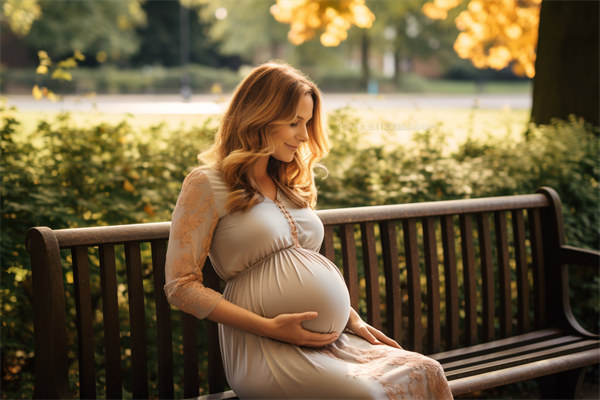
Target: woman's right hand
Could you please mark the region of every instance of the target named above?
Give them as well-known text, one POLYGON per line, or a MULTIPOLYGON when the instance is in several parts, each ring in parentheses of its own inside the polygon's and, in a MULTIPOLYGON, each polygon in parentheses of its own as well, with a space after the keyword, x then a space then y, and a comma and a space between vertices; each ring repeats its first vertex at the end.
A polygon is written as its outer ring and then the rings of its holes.
POLYGON ((340 333, 318 333, 307 330, 301 325, 302 322, 317 318, 318 313, 311 311, 309 312, 286 314, 281 314, 273 318, 269 319, 264 335, 273 339, 289 343, 300 346, 315 347, 321 347, 332 343, 339 337, 340 333))
POLYGON ((300 346, 315 347, 321 347, 334 342, 339 336, 341 332, 324 334, 312 332, 304 328, 301 324, 301 322, 317 318, 318 313, 313 311, 298 313, 281 314, 273 318, 269 318, 263 317, 236 305, 222 298, 216 305, 208 317, 212 321, 257 334, 258 335, 300 346))

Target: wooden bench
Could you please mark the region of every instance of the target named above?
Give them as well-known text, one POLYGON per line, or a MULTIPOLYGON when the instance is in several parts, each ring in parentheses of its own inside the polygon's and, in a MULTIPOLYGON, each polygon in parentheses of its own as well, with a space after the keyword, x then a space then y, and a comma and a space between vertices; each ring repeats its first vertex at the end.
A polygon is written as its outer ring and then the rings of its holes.
MULTIPOLYGON (((369 322, 400 342, 406 348, 427 354, 443 363, 454 396, 545 376, 541 394, 548 397, 572 397, 581 385, 584 368, 600 361, 599 336, 583 329, 570 311, 566 266, 589 266, 598 272, 600 253, 566 246, 559 196, 550 188, 543 188, 536 194, 464 200, 326 210, 318 211, 326 233, 321 252, 342 267, 353 306, 361 310, 369 322)), ((29 229, 25 242, 31 256, 34 291, 35 352, 35 398, 98 397, 173 398, 182 386, 184 398, 199 397, 200 380, 207 381, 211 398, 229 398, 235 395, 226 389, 215 323, 202 322, 169 306, 163 292, 165 259, 169 222, 116 226, 53 230, 44 226, 29 229), (207 364, 199 366, 199 352, 207 351, 207 364), (78 373, 69 377, 69 367, 77 366, 78 373)), ((217 289, 222 285, 209 263, 205 269, 205 284, 217 289)))

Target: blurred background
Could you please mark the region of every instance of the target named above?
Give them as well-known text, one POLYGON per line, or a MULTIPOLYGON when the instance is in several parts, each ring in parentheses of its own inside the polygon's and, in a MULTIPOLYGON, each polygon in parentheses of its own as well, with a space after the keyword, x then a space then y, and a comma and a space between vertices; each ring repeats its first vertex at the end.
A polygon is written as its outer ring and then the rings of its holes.
MULTIPOLYGON (((297 1, 277 2, 268 0, 170 0, 76 1, 68 0, 5 1, 4 10, 15 8, 9 16, 5 14, 2 32, 2 92, 9 94, 31 93, 33 83, 63 94, 180 94, 186 98, 193 94, 227 92, 234 88, 249 67, 271 59, 282 59, 306 72, 326 92, 411 93, 467 93, 499 90, 520 93, 530 93, 533 66, 512 61, 510 57, 519 57, 510 46, 503 46, 501 51, 509 54, 480 55, 476 67, 464 52, 462 59, 454 49, 460 24, 454 20, 462 12, 469 12, 466 1, 447 1, 427 4, 420 0, 337 1, 320 3, 316 9, 310 9, 311 2, 297 1), (36 73, 41 49, 56 63, 80 51, 80 57, 70 79, 57 75, 36 73)), ((505 25, 514 25, 515 35, 524 47, 535 45, 539 1, 516 2, 534 23, 516 16, 516 5, 500 7, 510 20, 505 25)), ((468 33, 475 40, 488 41, 496 32, 468 33)), ((494 10, 482 9, 479 23, 483 26, 494 10)))
MULTIPOLYGON (((169 220, 184 176, 197 164, 196 155, 210 144, 233 89, 254 65, 270 60, 280 59, 307 73, 322 90, 332 149, 323 162, 330 174, 317 173, 320 208, 400 203, 528 193, 544 185, 556 188, 563 202, 568 244, 597 249, 600 243, 599 58, 598 1, 484 0, 1 0, 0 33, 1 197, 1 398, 31 398, 33 391, 33 342, 31 270, 23 241, 27 227, 42 225, 60 228, 169 220)), ((599 276, 579 270, 570 272, 574 313, 587 329, 599 331, 599 276)), ((533 381, 474 395, 478 398, 537 398, 537 382, 533 381)), ((589 369, 585 398, 598 398, 598 367, 589 369)), ((120 294, 122 328, 128 325, 126 292, 120 294)), ((72 389, 77 394, 77 360, 71 353, 72 389)), ((100 366, 96 393, 105 393, 100 366)), ((77 346, 76 330, 73 324, 69 346, 77 346)), ((97 271, 92 270, 92 287, 100 286, 97 271)), ((125 353, 130 345, 125 330, 122 345, 125 353)), ((73 274, 66 273, 66 287, 73 284, 73 274)), ((94 329, 103 330, 100 312, 94 329)), ((66 298, 73 318, 72 298, 66 298)), ((103 349, 98 342, 98 360, 103 349)))

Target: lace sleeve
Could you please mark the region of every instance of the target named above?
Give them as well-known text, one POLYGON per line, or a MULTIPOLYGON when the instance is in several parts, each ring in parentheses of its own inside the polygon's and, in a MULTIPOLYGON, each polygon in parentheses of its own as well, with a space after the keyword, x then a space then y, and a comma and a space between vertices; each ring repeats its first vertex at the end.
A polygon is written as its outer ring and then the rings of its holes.
POLYGON ((201 319, 205 318, 222 298, 221 294, 203 285, 202 269, 209 251, 213 233, 219 218, 215 204, 212 189, 208 178, 202 170, 195 170, 190 173, 184 181, 172 218, 165 268, 166 284, 164 288, 168 302, 176 307, 201 319))

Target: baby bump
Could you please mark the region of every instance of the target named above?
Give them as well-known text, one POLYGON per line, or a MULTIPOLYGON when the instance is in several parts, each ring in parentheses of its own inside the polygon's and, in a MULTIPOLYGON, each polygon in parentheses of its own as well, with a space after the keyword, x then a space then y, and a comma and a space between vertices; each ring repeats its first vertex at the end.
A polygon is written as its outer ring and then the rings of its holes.
POLYGON ((316 332, 342 332, 346 325, 350 311, 350 300, 346 285, 336 266, 320 254, 308 250, 291 248, 282 251, 264 260, 262 265, 256 265, 250 270, 235 279, 231 287, 226 288, 225 296, 237 304, 261 315, 271 318, 284 313, 296 313, 316 310, 318 318, 301 323, 306 329, 316 332))

